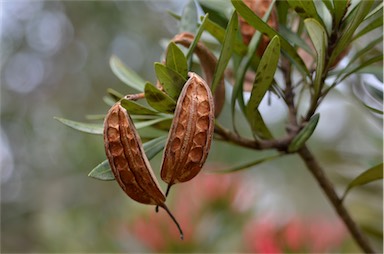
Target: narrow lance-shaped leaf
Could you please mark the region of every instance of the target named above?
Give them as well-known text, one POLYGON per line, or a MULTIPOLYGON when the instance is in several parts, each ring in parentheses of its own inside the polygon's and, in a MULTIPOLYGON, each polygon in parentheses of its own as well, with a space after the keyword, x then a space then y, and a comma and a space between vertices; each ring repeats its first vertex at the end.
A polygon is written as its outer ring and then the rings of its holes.
POLYGON ((79 122, 66 119, 57 117, 54 117, 55 119, 68 126, 74 129, 91 134, 96 134, 100 135, 103 134, 103 125, 101 124, 95 124, 79 122))
POLYGON ((310 0, 288 0, 289 5, 304 19, 310 18, 314 18, 315 19, 320 23, 324 25, 324 23, 320 16, 318 14, 315 6, 314 1, 310 0))
POLYGON ((180 26, 180 32, 189 32, 194 33, 197 29, 197 25, 198 17, 196 5, 194 0, 189 0, 188 4, 186 4, 183 10, 183 13, 181 17, 180 26))
MULTIPOLYGON (((205 26, 205 30, 211 34, 214 37, 221 43, 225 42, 224 41, 225 33, 225 29, 219 25, 213 22, 213 21, 209 19, 208 18, 205 26)), ((234 43, 233 50, 236 54, 241 55, 245 55, 247 51, 247 47, 245 45, 241 40, 236 38, 235 42, 234 43)))
MULTIPOLYGON (((253 36, 249 44, 247 53, 239 67, 236 76, 236 80, 233 88, 231 100, 231 106, 232 124, 235 131, 237 132, 235 122, 236 122, 235 117, 235 111, 236 103, 237 101, 243 113, 245 113, 245 105, 243 95, 244 78, 249 67, 252 63, 257 55, 256 56, 256 51, 260 42, 262 36, 260 32, 256 32, 253 36)), ((268 10, 264 13, 263 22, 269 19, 270 15, 275 4, 275 1, 272 1, 270 5, 268 10)))
POLYGON ((344 200, 349 191, 353 188, 359 186, 364 185, 377 180, 383 179, 383 163, 381 163, 377 165, 370 168, 362 173, 349 183, 349 184, 346 190, 343 195, 341 200, 344 200))
POLYGON ((142 105, 130 100, 124 99, 121 100, 121 104, 129 113, 129 114, 148 115, 155 115, 159 113, 157 112, 152 110, 142 105))
POLYGON ((273 137, 272 133, 270 131, 264 121, 258 109, 256 108, 252 110, 250 109, 247 113, 248 120, 252 129, 254 135, 260 138, 265 139, 272 139, 273 137))
POLYGON ((296 136, 292 141, 288 147, 288 152, 292 153, 298 151, 312 135, 318 123, 320 115, 316 114, 311 117, 309 121, 306 125, 296 136))
POLYGON ((249 101, 246 107, 246 112, 247 118, 255 134, 262 134, 266 138, 271 138, 271 135, 268 130, 266 133, 267 128, 262 128, 265 133, 260 133, 260 130, 256 130, 266 125, 262 122, 264 121, 258 122, 262 119, 260 114, 258 111, 258 107, 264 96, 268 90, 272 83, 274 75, 276 71, 280 54, 280 41, 278 36, 274 36, 268 45, 261 59, 256 72, 256 76, 251 93, 249 101))
POLYGON ((333 23, 334 28, 338 28, 340 23, 346 12, 346 8, 347 10, 349 0, 336 0, 338 1, 333 1, 334 5, 334 8, 333 23))
POLYGON ((139 91, 143 91, 146 82, 136 73, 132 70, 127 67, 117 56, 113 55, 110 59, 110 66, 114 74, 123 82, 129 86, 139 91))
MULTIPOLYGON (((161 150, 163 150, 167 137, 168 136, 164 135, 151 140, 143 144, 143 147, 148 160, 150 160, 156 156, 161 150)), ((115 180, 115 178, 109 165, 109 164, 108 160, 105 160, 94 168, 88 175, 90 177, 100 180, 108 181, 115 180)))
POLYGON ((355 40, 368 33, 377 28, 381 27, 382 30, 383 22, 383 17, 382 12, 380 16, 379 14, 378 17, 372 21, 365 21, 369 23, 353 37, 352 40, 355 40))
POLYGON ((208 13, 203 17, 202 18, 202 22, 198 30, 197 31, 193 41, 190 46, 188 50, 187 55, 186 54, 187 61, 191 60, 191 58, 193 54, 195 48, 204 30, 208 20, 208 13))
POLYGON ((310 75, 308 70, 305 65, 303 61, 297 53, 296 49, 283 37, 272 28, 260 18, 250 9, 241 1, 235 0, 231 0, 232 4, 242 17, 252 26, 257 30, 271 38, 275 36, 275 35, 279 36, 280 41, 281 43, 281 47, 287 55, 287 57, 291 59, 301 73, 306 76, 310 75))
POLYGON ((108 88, 107 91, 108 94, 112 97, 115 102, 116 102, 123 98, 124 96, 124 95, 115 90, 111 88, 108 88))
POLYGON ((278 158, 284 155, 285 154, 277 154, 275 155, 274 155, 256 160, 248 163, 236 166, 229 168, 230 169, 219 170, 211 171, 214 173, 232 173, 244 170, 249 168, 274 159, 278 158))
POLYGON ((231 58, 234 45, 234 42, 237 35, 238 27, 238 20, 237 13, 233 12, 225 33, 224 41, 222 46, 221 51, 215 71, 215 72, 211 87, 212 93, 214 93, 221 79, 224 74, 225 69, 228 64, 228 63, 231 58))
POLYGON ((170 97, 166 94, 158 89, 156 87, 149 83, 147 83, 145 87, 145 96, 146 100, 150 106, 160 112, 169 113, 173 113, 174 110, 176 106, 176 102, 170 97))
POLYGON ((316 74, 314 82, 314 99, 316 99, 320 93, 322 80, 322 76, 325 66, 325 61, 327 46, 327 35, 323 27, 314 19, 310 18, 305 20, 304 22, 309 35, 314 46, 317 54, 316 63, 316 74))
POLYGON ((368 0, 363 0, 365 1, 360 1, 358 6, 356 7, 356 11, 351 12, 348 16, 353 15, 353 18, 344 30, 341 36, 341 37, 336 45, 335 49, 334 49, 328 62, 328 64, 332 64, 342 51, 349 45, 350 45, 351 39, 356 30, 361 23, 369 12, 370 9, 374 1, 368 0))
POLYGON ((109 164, 108 160, 105 160, 95 167, 88 175, 90 177, 100 180, 106 181, 110 181, 115 180, 115 178, 109 164))
POLYGON ((158 79, 163 87, 165 91, 171 98, 176 99, 177 99, 186 81, 186 79, 177 72, 170 68, 160 63, 155 63, 155 69, 156 75, 158 79))
POLYGON ((170 42, 170 43, 167 49, 166 62, 166 66, 172 69, 184 77, 187 77, 188 73, 188 67, 187 60, 180 48, 173 42, 170 42))
POLYGON ((383 55, 377 55, 379 56, 375 56, 369 59, 357 66, 352 69, 352 71, 349 67, 348 70, 346 71, 347 73, 338 81, 340 82, 352 74, 353 74, 366 67, 374 63, 378 62, 382 62, 383 60, 383 55))

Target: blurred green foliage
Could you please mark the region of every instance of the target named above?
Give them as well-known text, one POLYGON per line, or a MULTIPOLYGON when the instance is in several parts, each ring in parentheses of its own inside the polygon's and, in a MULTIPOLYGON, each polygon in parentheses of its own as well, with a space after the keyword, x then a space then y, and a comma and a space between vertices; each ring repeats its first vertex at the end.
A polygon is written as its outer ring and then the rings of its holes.
MULTIPOLYGON (((105 114, 109 107, 101 101, 109 86, 125 93, 135 92, 121 82, 109 67, 110 55, 115 55, 147 81, 155 84, 155 73, 153 62, 161 61, 164 48, 161 42, 177 33, 179 24, 165 10, 181 14, 184 3, 177 1, 15 1, 2 2, 1 53, 1 252, 209 252, 238 251, 261 252, 266 250, 290 252, 354 252, 358 251, 320 190, 297 157, 289 156, 263 164, 244 172, 226 175, 209 175, 209 169, 224 169, 260 159, 271 153, 267 151, 255 152, 218 141, 213 142, 205 172, 189 183, 175 187, 170 206, 186 232, 186 241, 180 242, 170 219, 161 212, 157 215, 152 207, 143 206, 128 199, 115 183, 98 181, 86 176, 89 171, 105 159, 102 136, 82 134, 55 121, 54 116, 65 117, 84 122, 86 114, 105 114), (331 234, 331 239, 318 237, 331 234)), ((336 181, 340 195, 352 179, 382 159, 382 117, 367 110, 360 101, 372 106, 371 94, 382 94, 382 84, 371 86, 375 79, 370 76, 354 76, 328 96, 319 109, 322 117, 309 144, 313 149, 329 175, 336 181)), ((382 182, 375 182, 353 191, 345 201, 353 216, 369 235, 376 248, 382 251, 382 182)), ((260 106, 265 121, 274 133, 281 134, 287 111, 275 95, 270 95, 271 106, 264 100, 260 106)), ((227 10, 231 5, 226 0, 216 6, 206 0, 201 2, 204 10, 227 10)), ((231 126, 231 109, 228 102, 219 118, 222 123, 231 126)), ((238 113, 239 132, 249 133, 246 120, 238 113)), ((212 17, 224 24, 230 17, 230 11, 212 17)), ((151 161, 154 169, 159 169, 161 153, 151 161)), ((364 38, 356 43, 355 49, 364 48, 364 38)), ((153 129, 144 129, 145 134, 153 135, 153 129)))

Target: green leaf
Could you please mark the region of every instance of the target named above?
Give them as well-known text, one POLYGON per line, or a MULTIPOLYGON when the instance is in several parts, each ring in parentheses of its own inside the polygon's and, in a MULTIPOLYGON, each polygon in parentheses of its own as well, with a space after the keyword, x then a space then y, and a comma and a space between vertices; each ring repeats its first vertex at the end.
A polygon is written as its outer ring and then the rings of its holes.
POLYGON ((215 173, 232 173, 247 169, 249 168, 260 164, 280 157, 284 155, 285 154, 278 154, 276 155, 275 155, 267 157, 241 165, 236 166, 228 169, 222 170, 217 170, 211 172, 215 173))
MULTIPOLYGON (((143 144, 143 147, 147 157, 149 161, 153 158, 164 148, 167 137, 168 136, 164 135, 151 140, 143 144)), ((108 181, 115 180, 115 178, 109 164, 108 160, 105 160, 94 168, 88 175, 90 177, 100 180, 108 181)))
POLYGON ((370 0, 363 0, 365 1, 360 1, 358 6, 357 6, 355 11, 351 12, 348 17, 350 17, 350 20, 343 32, 339 40, 336 45, 335 49, 334 49, 328 62, 328 64, 332 64, 342 51, 350 45, 352 37, 356 30, 364 19, 368 12, 369 12, 372 5, 374 1, 370 0))
POLYGON ((365 21, 369 23, 353 37, 352 40, 355 40, 368 33, 377 28, 381 27, 382 30, 383 22, 383 16, 381 15, 379 15, 375 20, 371 21, 365 21))
POLYGON ((111 88, 109 88, 108 87, 107 92, 112 98, 115 102, 119 101, 120 99, 124 97, 124 95, 115 90, 111 88))
POLYGON ((143 92, 144 88, 146 82, 136 73, 132 70, 127 67, 117 56, 113 55, 110 59, 110 66, 114 74, 123 82, 129 86, 137 90, 143 92))
MULTIPOLYGON (((350 59, 347 67, 344 69, 342 70, 348 69, 350 65, 351 67, 353 63, 361 57, 368 53, 368 51, 372 49, 377 45, 383 41, 383 35, 382 35, 376 39, 372 41, 368 44, 366 45, 360 50, 352 57, 350 59)), ((344 72, 346 71, 342 71, 344 72)))
POLYGON ((107 181, 111 181, 115 180, 115 178, 109 164, 108 160, 105 160, 95 167, 88 175, 90 177, 100 180, 107 181))
POLYGON ((320 23, 318 23, 315 19, 309 18, 304 21, 307 30, 313 44, 317 53, 316 66, 316 74, 314 82, 314 93, 315 91, 314 98, 316 99, 320 93, 322 82, 322 77, 325 65, 325 60, 327 48, 327 36, 326 32, 320 23))
POLYGON ((374 113, 380 114, 383 115, 383 111, 369 106, 367 104, 363 103, 364 106, 368 109, 374 113))
POLYGON ((129 113, 129 114, 146 115, 155 115, 159 113, 157 112, 152 110, 142 105, 130 100, 124 99, 122 99, 120 103, 121 103, 121 106, 125 108, 129 113))
POLYGON ((255 109, 247 109, 247 117, 253 132, 253 134, 262 139, 273 139, 273 136, 268 128, 265 123, 258 109, 254 108, 255 109))
POLYGON ((162 151, 165 145, 167 139, 167 135, 163 135, 163 136, 158 137, 147 142, 143 144, 143 147, 145 152, 148 159, 149 160, 150 160, 156 156, 160 151, 162 151))
MULTIPOLYGON (((233 128, 237 133, 235 122, 235 113, 236 101, 238 102, 241 109, 244 114, 245 112, 245 105, 243 95, 243 89, 244 79, 247 71, 251 64, 254 64, 257 66, 261 60, 257 59, 257 64, 255 64, 257 55, 256 52, 259 44, 262 37, 260 32, 256 32, 253 36, 248 46, 248 50, 246 55, 240 64, 236 73, 236 80, 232 92, 231 102, 232 122, 233 128)), ((268 9, 265 13, 263 17, 263 21, 268 20, 275 4, 275 1, 272 1, 268 9)))
POLYGON ((256 72, 256 76, 251 93, 251 95, 246 109, 249 121, 252 119, 252 112, 257 109, 264 96, 268 90, 272 83, 274 75, 276 71, 278 65, 278 61, 280 56, 280 41, 278 36, 274 36, 268 45, 261 59, 256 72))
POLYGON ((194 0, 190 0, 186 6, 185 4, 181 18, 180 25, 180 32, 189 32, 194 33, 197 29, 197 25, 198 17, 196 5, 194 0))
POLYGON ((172 98, 176 100, 177 100, 178 97, 183 87, 186 82, 186 79, 178 73, 170 68, 160 63, 155 63, 155 69, 156 75, 159 81, 162 85, 166 93, 172 98))
POLYGON ((296 33, 289 29, 285 26, 284 25, 279 27, 279 31, 284 38, 285 38, 293 45, 301 48, 311 55, 314 56, 313 50, 310 47, 307 42, 306 42, 296 33))
POLYGON ((224 6, 220 6, 215 3, 213 5, 208 2, 205 2, 199 1, 199 3, 204 12, 205 13, 209 13, 210 17, 210 18, 213 22, 217 24, 221 27, 226 27, 227 23, 228 23, 228 19, 225 14, 226 12, 226 7, 224 6))
POLYGON ((170 97, 166 94, 161 91, 151 84, 147 83, 145 87, 145 96, 146 100, 150 106, 160 112, 167 113, 173 113, 174 110, 176 106, 176 102, 170 97))
POLYGON ((364 172, 362 173, 353 180, 349 184, 341 199, 343 201, 345 198, 347 194, 352 188, 363 185, 378 180, 383 179, 383 163, 381 163, 377 165, 370 168, 364 172))
POLYGON ((345 72, 346 72, 344 75, 338 82, 340 82, 352 74, 353 74, 368 66, 374 64, 372 63, 381 62, 383 61, 383 55, 377 55, 379 56, 375 56, 369 59, 357 66, 352 69, 352 67, 347 69, 345 72))
POLYGON ((103 98, 102 98, 105 104, 111 107, 112 106, 117 102, 109 96, 103 96, 103 98))
POLYGON ((295 10, 302 19, 312 18, 316 20, 324 26, 324 23, 320 16, 318 15, 314 2, 311 0, 288 0, 289 5, 295 10))
POLYGON ((333 16, 334 12, 333 1, 329 0, 322 0, 322 1, 332 16, 333 16))
POLYGON ((211 88, 213 95, 222 77, 230 59, 231 59, 235 39, 237 35, 238 29, 238 20, 237 13, 233 12, 225 33, 224 42, 223 42, 219 58, 216 67, 211 87, 211 88))
POLYGON ((173 42, 171 42, 168 47, 167 49, 166 62, 166 66, 172 69, 181 75, 181 76, 186 77, 188 76, 188 67, 187 60, 180 48, 173 42))
POLYGON ((338 1, 333 1, 334 6, 333 25, 334 28, 338 28, 340 23, 346 12, 346 10, 348 6, 348 0, 336 0, 338 1))
MULTIPOLYGON (((213 21, 209 19, 208 18, 205 26, 205 30, 208 32, 222 44, 223 44, 225 36, 225 29, 219 25, 213 22, 213 21)), ((236 38, 235 43, 234 41, 233 51, 237 54, 242 56, 246 54, 247 50, 247 48, 245 44, 239 39, 236 38)))
POLYGON ((232 4, 241 16, 252 26, 257 30, 271 38, 272 38, 276 35, 279 36, 281 47, 286 54, 289 59, 293 62, 301 73, 305 76, 311 76, 303 61, 297 53, 296 49, 283 37, 272 28, 268 24, 264 22, 251 10, 241 1, 235 0, 231 0, 232 4))
POLYGON ((309 121, 306 125, 296 136, 292 141, 288 147, 288 152, 292 153, 298 151, 312 135, 318 123, 320 115, 316 114, 311 117, 309 121))
POLYGON ((207 23, 208 17, 208 13, 203 17, 202 18, 202 22, 194 38, 194 39, 189 48, 186 57, 188 62, 191 58, 193 54, 195 48, 204 30, 207 23))
POLYGON ((171 118, 163 117, 161 118, 159 118, 146 121, 140 121, 134 122, 135 128, 138 129, 139 129, 151 126, 161 122, 169 120, 171 118))
POLYGON ((103 133, 103 124, 95 124, 79 122, 66 119, 57 117, 55 117, 53 118, 68 126, 74 129, 91 134, 95 134, 102 135, 103 133))

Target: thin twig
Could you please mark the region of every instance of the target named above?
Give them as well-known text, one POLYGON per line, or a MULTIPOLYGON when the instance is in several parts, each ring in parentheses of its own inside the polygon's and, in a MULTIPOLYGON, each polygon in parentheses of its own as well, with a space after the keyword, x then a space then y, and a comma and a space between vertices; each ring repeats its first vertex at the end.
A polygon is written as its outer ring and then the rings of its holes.
POLYGON ((306 165, 309 170, 313 175, 331 203, 339 216, 341 218, 356 242, 365 253, 375 253, 373 249, 368 241, 354 221, 351 217, 349 213, 345 208, 343 204, 337 194, 333 185, 327 177, 324 172, 324 171, 308 148, 305 146, 300 149, 298 153, 306 165))

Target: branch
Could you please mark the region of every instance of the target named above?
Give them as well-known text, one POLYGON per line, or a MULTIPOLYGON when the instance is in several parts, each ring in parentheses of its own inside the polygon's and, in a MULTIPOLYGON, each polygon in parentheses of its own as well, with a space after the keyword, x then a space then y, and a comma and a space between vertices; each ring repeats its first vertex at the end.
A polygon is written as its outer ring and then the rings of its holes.
POLYGON ((245 138, 227 129, 220 125, 221 124, 215 123, 215 133, 221 136, 225 140, 243 147, 245 147, 257 150, 276 149, 280 151, 285 151, 296 133, 293 135, 288 135, 281 138, 280 139, 264 140, 251 139, 245 138))
POLYGON ((330 181, 325 174, 324 171, 308 148, 305 146, 300 149, 298 153, 306 165, 309 170, 313 175, 324 192, 338 214, 340 218, 341 218, 356 242, 365 253, 374 253, 373 249, 370 245, 368 241, 356 224, 346 209, 335 191, 333 184, 330 181))

